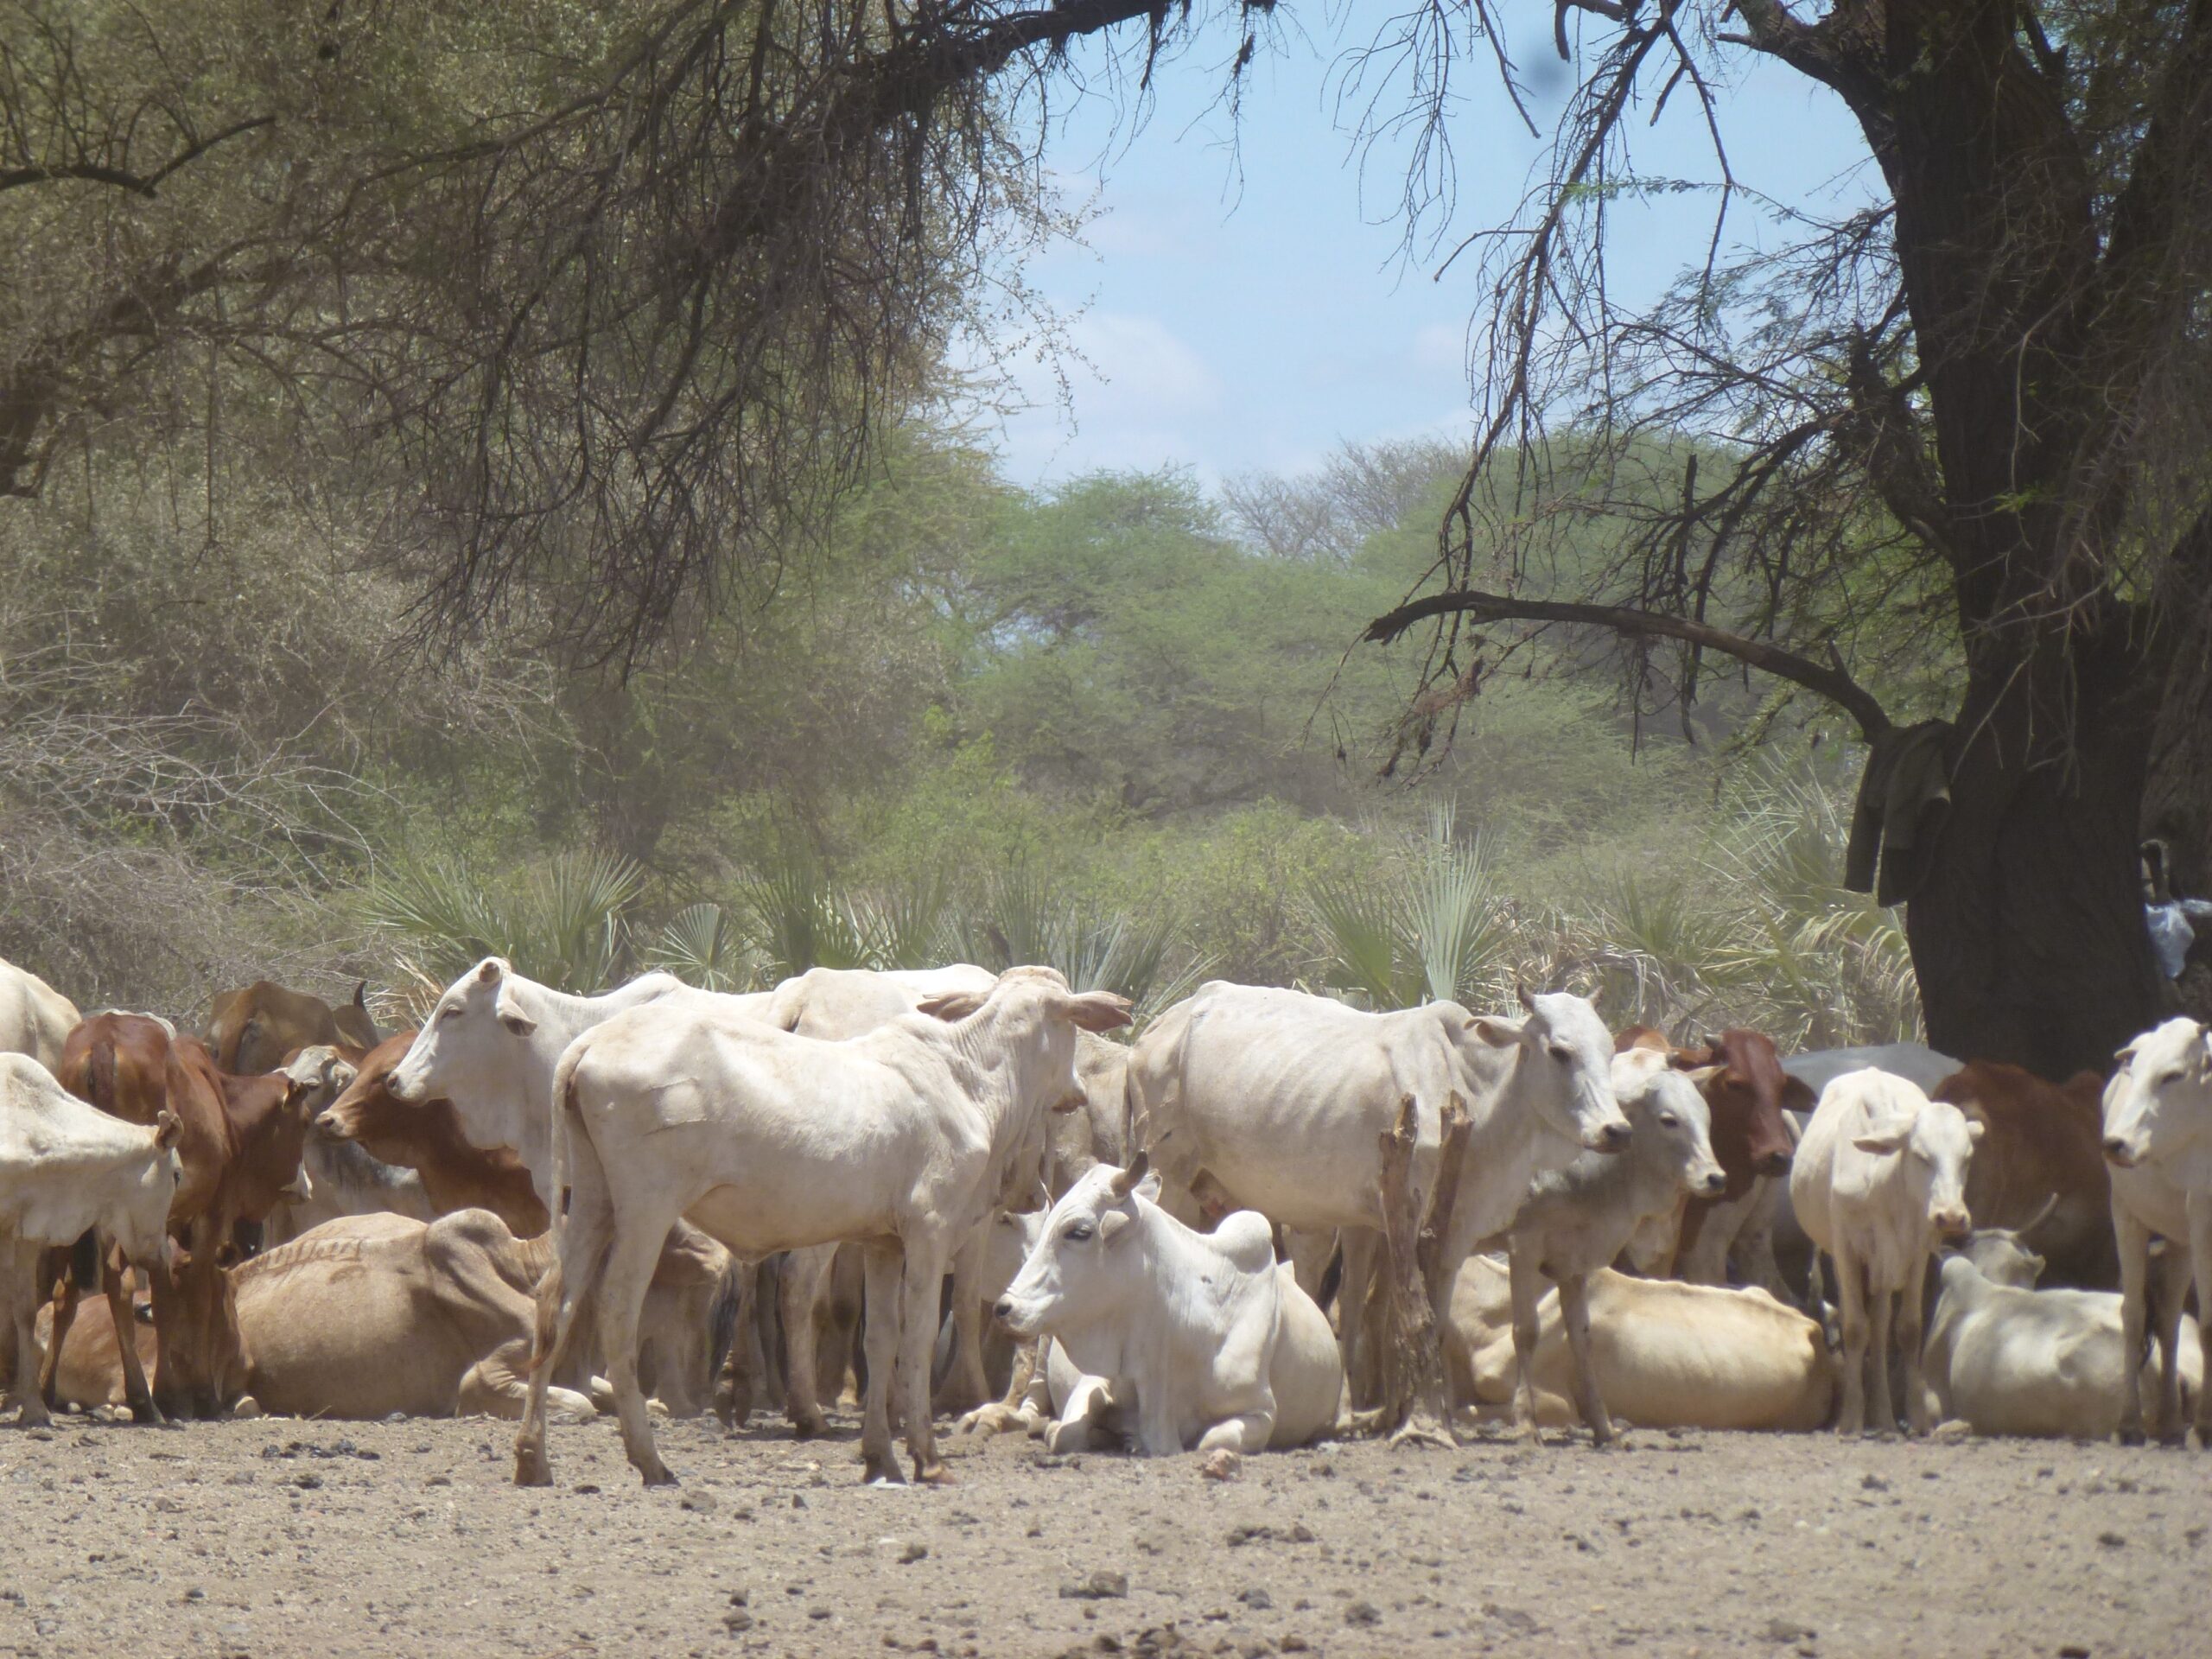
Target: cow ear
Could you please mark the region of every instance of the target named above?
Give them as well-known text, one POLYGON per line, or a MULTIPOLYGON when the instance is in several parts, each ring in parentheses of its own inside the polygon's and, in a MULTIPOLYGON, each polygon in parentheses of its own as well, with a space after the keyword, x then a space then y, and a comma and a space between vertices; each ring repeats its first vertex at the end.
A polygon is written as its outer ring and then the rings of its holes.
POLYGON ((181 1120, 172 1112, 164 1109, 158 1113, 156 1127, 155 1146, 159 1148, 170 1148, 177 1143, 181 1134, 181 1120))
POLYGON ((1967 1120, 1967 1128, 1970 1140, 1977 1143, 1983 1138, 1986 1127, 1986 1123, 1977 1116, 1967 1120))
POLYGON ((1719 1065, 1707 1065, 1691 1068, 1681 1068, 1687 1080, 1702 1092, 1715 1082, 1729 1076, 1725 1066, 1719 1065))
POLYGON ((981 1008, 988 999, 988 993, 963 991, 944 994, 924 999, 918 1006, 918 1011, 943 1021, 956 1022, 965 1019, 981 1008))
POLYGON ((1904 1118, 1873 1126, 1865 1133, 1853 1137, 1853 1145, 1860 1151, 1877 1155, 1896 1153, 1903 1147, 1910 1138, 1912 1124, 1912 1119, 1904 1118))
POLYGON ((1522 1041, 1524 1021, 1503 1020, 1488 1016, 1477 1016, 1469 1020, 1466 1028, 1482 1041, 1492 1046, 1502 1048, 1511 1046, 1522 1041))
POLYGON ((497 982, 502 978, 505 967, 500 958, 488 957, 480 965, 475 976, 480 982, 486 984, 497 982))
POLYGON ((1128 998, 1106 991, 1090 991, 1072 996, 1070 1017, 1078 1028, 1101 1033, 1132 1024, 1132 1005, 1128 998))
POLYGON ((503 991, 495 1007, 496 1016, 502 1026, 516 1036, 527 1036, 537 1029, 537 1021, 526 1014, 510 993, 503 991))
POLYGON ((1783 1109, 1809 1114, 1817 1108, 1818 1099, 1812 1089, 1800 1078, 1786 1074, 1778 1103, 1783 1109))
POLYGON ((1135 1188, 1135 1196, 1154 1204, 1158 1203, 1162 1184, 1160 1173, 1155 1170, 1147 1173, 1135 1188))
POLYGON ((1110 1246, 1118 1239, 1128 1236, 1133 1218, 1126 1212, 1116 1210, 1107 1211, 1101 1216, 1098 1225, 1098 1235, 1101 1244, 1110 1246))

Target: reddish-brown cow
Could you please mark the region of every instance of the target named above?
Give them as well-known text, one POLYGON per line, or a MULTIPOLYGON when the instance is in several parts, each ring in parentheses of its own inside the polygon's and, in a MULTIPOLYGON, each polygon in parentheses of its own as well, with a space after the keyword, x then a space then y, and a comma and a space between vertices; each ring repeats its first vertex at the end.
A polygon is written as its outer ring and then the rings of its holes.
POLYGON ((315 1121, 316 1132, 357 1143, 380 1161, 416 1169, 432 1205, 442 1214, 467 1208, 485 1208, 498 1215, 518 1237, 529 1238, 547 1231, 550 1220, 529 1172, 512 1148, 480 1149, 463 1137, 457 1114, 448 1100, 402 1103, 385 1086, 391 1073, 407 1052, 416 1033, 409 1030, 384 1041, 360 1060, 354 1080, 315 1121))
POLYGON ((1719 1206, 1737 1205, 1749 1194, 1757 1179, 1783 1175, 1789 1168, 1793 1142, 1783 1111, 1809 1112, 1817 1102, 1808 1087, 1783 1071, 1773 1042, 1763 1033, 1742 1028, 1726 1029, 1708 1044, 1678 1047, 1653 1027, 1627 1027, 1616 1039, 1617 1052, 1640 1046, 1666 1052, 1675 1068, 1704 1073, 1699 1085, 1712 1113, 1711 1141, 1714 1154, 1727 1177, 1727 1185, 1718 1198, 1687 1199, 1680 1218, 1676 1255, 1689 1257, 1707 1221, 1719 1206))
POLYGON ((2101 1153, 2103 1080, 2094 1072, 2081 1071, 2063 1085, 2053 1084, 2016 1065, 1971 1060, 1932 1091, 1931 1098, 1953 1103, 1986 1126, 1968 1169, 1965 1200, 1978 1228, 2021 1229, 2056 1197, 2049 1216, 2029 1230, 2032 1247, 2045 1258, 2044 1285, 2107 1290, 2118 1285, 2118 1256, 2112 1222, 2109 1179, 2101 1153))
POLYGON ((380 1039, 365 1001, 365 983, 358 984, 353 1001, 334 1009, 317 997, 261 980, 242 989, 222 993, 213 999, 204 1035, 219 1067, 238 1075, 259 1074, 275 1071, 289 1054, 317 1044, 371 1048, 380 1039))
MULTIPOLYGON (((183 1179, 170 1213, 170 1230, 186 1247, 173 1278, 156 1277, 152 1287, 159 1363, 154 1403, 172 1414, 213 1415, 226 1406, 240 1344, 220 1267, 236 1258, 238 1227, 262 1222, 298 1180, 309 1103, 283 1075, 237 1077, 219 1071, 204 1044, 146 1016, 105 1013, 80 1023, 65 1046, 61 1082, 81 1097, 127 1121, 151 1124, 165 1109, 179 1119, 183 1179)), ((41 1380, 42 1393, 52 1387, 53 1358, 75 1309, 75 1285, 65 1281, 54 1309, 55 1332, 41 1380)))

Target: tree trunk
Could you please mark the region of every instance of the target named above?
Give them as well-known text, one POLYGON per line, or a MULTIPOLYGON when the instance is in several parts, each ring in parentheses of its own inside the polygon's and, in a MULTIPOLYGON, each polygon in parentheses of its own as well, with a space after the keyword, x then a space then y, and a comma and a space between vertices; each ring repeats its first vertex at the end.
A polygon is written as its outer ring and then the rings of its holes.
POLYGON ((1976 664, 1953 740, 1952 809, 1925 880, 1907 906, 1906 924, 1932 1046, 1957 1058, 2008 1060, 2056 1081, 2082 1069, 2109 1070, 2114 1051, 2167 1012, 2171 995, 2151 953, 2138 876, 2139 823, 2159 687, 2128 614, 2120 612, 2077 634, 2066 667, 1993 659, 1976 664))

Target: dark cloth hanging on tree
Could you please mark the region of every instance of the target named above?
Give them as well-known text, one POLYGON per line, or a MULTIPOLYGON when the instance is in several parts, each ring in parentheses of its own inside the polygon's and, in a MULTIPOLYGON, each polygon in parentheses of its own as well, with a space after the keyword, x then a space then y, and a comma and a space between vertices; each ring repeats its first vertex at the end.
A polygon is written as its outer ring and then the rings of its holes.
POLYGON ((1853 891, 1873 892, 1881 905, 1893 905, 1910 899, 1923 880, 1951 804, 1948 748, 1954 728, 1948 721, 1933 720, 1885 732, 1874 740, 1854 803, 1845 861, 1844 885, 1853 891))

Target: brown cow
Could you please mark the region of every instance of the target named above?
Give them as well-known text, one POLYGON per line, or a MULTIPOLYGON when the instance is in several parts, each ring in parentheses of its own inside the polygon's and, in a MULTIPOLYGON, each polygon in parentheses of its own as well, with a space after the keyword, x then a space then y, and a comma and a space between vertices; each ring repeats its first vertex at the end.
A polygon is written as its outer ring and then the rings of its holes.
POLYGON ((2046 1259, 2041 1285, 2103 1290, 2118 1286, 2119 1263, 2111 1217, 2110 1182, 2101 1152, 2103 1080, 2094 1072, 2081 1071, 2063 1085, 2052 1084, 2015 1065, 1974 1059, 1937 1086, 1930 1098, 1951 1103, 1986 1126, 1968 1170, 1965 1200, 1978 1228, 2023 1229, 2055 1195, 2056 1202, 2047 1217, 2031 1229, 2033 1248, 2046 1259))
MULTIPOLYGON (((216 1372, 221 1356, 237 1346, 235 1317, 219 1268, 236 1256, 238 1225, 262 1223, 279 1201, 297 1190, 311 1096, 286 1076, 236 1077, 223 1071, 198 1039, 173 1035, 167 1023, 143 1016, 110 1013, 82 1021, 64 1045, 63 1085, 105 1111, 134 1122, 153 1123, 163 1109, 178 1118, 183 1178, 170 1211, 170 1230, 186 1247, 174 1275, 155 1277, 152 1287, 160 1366, 152 1402, 171 1414, 214 1415, 227 1404, 216 1372)), ((75 1311, 77 1286, 66 1280, 54 1304, 55 1328, 64 1338, 75 1311)), ((50 1344, 40 1385, 50 1397, 57 1341, 50 1344)), ((111 1292, 111 1312, 122 1312, 111 1292)))
POLYGON ((334 1009, 317 997, 262 981, 244 988, 218 995, 212 1004, 204 1037, 218 1067, 241 1075, 268 1073, 283 1065, 287 1056, 306 1047, 327 1044, 366 1051, 381 1039, 365 1001, 365 982, 358 984, 353 1002, 334 1009))
POLYGON ((481 1149, 463 1138, 457 1114, 449 1102, 403 1103, 391 1095, 385 1084, 417 1033, 408 1030, 386 1039, 360 1059, 354 1079, 315 1121, 315 1131, 334 1140, 354 1141, 382 1162, 416 1169, 432 1205, 441 1214, 469 1208, 490 1209, 518 1237, 528 1238, 547 1231, 550 1219, 527 1170, 512 1148, 481 1149))
MULTIPOLYGON (((1673 1249, 1658 1248, 1655 1264, 1661 1272, 1675 1270, 1693 1281, 1726 1284, 1730 1257, 1739 1243, 1756 1248, 1760 1207, 1755 1188, 1787 1173, 1794 1144, 1783 1111, 1809 1112, 1817 1103, 1810 1089, 1783 1071, 1773 1042, 1762 1033, 1742 1028, 1728 1028, 1704 1046, 1677 1046, 1652 1027, 1637 1026, 1624 1030, 1616 1039, 1617 1052, 1640 1046, 1666 1052, 1675 1069, 1707 1072, 1699 1086, 1712 1114, 1712 1148, 1728 1180, 1719 1197, 1687 1199, 1680 1211, 1673 1249)), ((1745 1276, 1763 1280, 1770 1275, 1761 1271, 1745 1276)))

